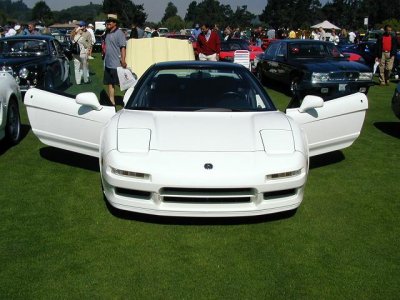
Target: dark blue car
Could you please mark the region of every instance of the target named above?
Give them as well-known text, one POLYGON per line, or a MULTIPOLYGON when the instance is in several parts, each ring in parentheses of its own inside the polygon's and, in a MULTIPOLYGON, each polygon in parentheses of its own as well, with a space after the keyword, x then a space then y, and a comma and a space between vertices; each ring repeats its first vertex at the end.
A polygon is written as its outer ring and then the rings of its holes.
POLYGON ((22 35, 3 38, 0 39, 0 69, 11 74, 16 80, 20 87, 21 91, 26 91, 32 87, 38 87, 48 89, 56 89, 69 83, 69 61, 65 54, 64 49, 60 42, 52 36, 43 35, 27 36, 22 35))

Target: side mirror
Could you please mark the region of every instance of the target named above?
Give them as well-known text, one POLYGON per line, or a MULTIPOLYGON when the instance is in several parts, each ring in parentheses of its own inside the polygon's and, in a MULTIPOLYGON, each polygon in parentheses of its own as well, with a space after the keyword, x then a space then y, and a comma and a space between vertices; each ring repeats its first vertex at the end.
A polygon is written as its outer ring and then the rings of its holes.
POLYGON ((97 97, 95 93, 91 92, 85 92, 83 93, 79 93, 76 97, 75 99, 76 103, 85 106, 87 106, 93 109, 98 111, 102 109, 102 106, 101 106, 97 97))
POLYGON ((322 98, 317 96, 311 95, 307 95, 303 100, 303 101, 298 111, 302 113, 308 111, 306 110, 314 109, 319 107, 323 107, 324 102, 322 98))

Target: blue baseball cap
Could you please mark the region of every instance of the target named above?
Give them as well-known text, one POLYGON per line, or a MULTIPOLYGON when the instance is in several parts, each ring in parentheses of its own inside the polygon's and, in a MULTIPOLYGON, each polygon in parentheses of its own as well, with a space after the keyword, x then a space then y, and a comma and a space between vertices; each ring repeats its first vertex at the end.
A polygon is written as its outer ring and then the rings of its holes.
POLYGON ((86 26, 86 23, 84 21, 81 21, 79 22, 79 26, 83 27, 81 26, 86 26))

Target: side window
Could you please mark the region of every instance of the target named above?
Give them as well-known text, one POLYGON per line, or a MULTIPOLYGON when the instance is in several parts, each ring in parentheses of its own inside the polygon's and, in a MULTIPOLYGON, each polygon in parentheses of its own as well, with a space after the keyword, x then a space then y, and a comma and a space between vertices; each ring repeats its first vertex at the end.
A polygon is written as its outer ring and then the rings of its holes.
POLYGON ((265 58, 270 59, 274 58, 278 48, 280 44, 281 43, 272 43, 267 49, 265 53, 265 58))
POLYGON ((277 51, 277 56, 282 57, 286 57, 287 55, 287 47, 285 43, 282 43, 279 48, 278 53, 277 51))
POLYGON ((54 43, 56 41, 51 41, 49 42, 50 54, 53 55, 57 55, 57 53, 54 43))
POLYGON ((58 40, 54 40, 54 46, 58 55, 61 55, 63 52, 62 47, 59 41, 58 40))

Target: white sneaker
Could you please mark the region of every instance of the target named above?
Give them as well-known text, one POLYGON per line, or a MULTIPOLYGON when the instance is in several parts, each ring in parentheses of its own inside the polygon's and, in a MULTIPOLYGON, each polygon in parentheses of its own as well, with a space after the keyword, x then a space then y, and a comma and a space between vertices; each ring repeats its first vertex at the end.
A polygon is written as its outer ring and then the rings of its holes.
POLYGON ((88 56, 88 60, 89 59, 91 60, 95 58, 91 56, 88 56))

